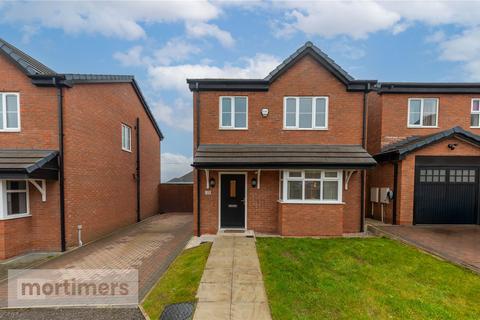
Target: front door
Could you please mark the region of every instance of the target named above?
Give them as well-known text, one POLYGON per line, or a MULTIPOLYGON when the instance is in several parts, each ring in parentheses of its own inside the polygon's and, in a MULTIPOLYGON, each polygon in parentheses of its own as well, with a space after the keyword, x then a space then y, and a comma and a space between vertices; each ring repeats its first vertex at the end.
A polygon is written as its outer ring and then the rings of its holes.
POLYGON ((221 191, 220 208, 221 212, 220 217, 221 221, 220 224, 221 228, 245 228, 245 175, 241 174, 221 174, 221 191))

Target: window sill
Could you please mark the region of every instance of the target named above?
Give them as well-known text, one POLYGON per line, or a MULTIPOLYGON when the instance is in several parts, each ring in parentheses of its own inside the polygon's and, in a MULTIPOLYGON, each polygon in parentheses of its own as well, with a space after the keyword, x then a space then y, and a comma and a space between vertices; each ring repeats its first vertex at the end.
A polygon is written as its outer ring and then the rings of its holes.
POLYGON ((224 131, 236 131, 241 130, 239 131, 243 130, 245 131, 249 129, 247 128, 224 128, 220 127, 219 130, 224 131))
POLYGON ((407 128, 412 129, 432 129, 439 128, 439 126, 407 126, 407 128))
POLYGON ((346 202, 338 201, 332 201, 328 202, 322 201, 300 201, 288 200, 284 201, 282 200, 278 200, 279 203, 284 204, 309 204, 328 205, 344 205, 345 203, 346 202))
POLYGON ((283 130, 288 131, 328 131, 328 128, 288 128, 284 127, 283 130))
POLYGON ((29 214, 17 214, 15 215, 11 215, 3 217, 0 217, 0 221, 5 220, 9 220, 23 218, 31 217, 33 215, 29 214))
POLYGON ((480 129, 480 126, 470 126, 471 129, 480 129))
POLYGON ((0 133, 17 133, 21 132, 21 129, 12 129, 8 130, 2 129, 4 130, 0 130, 0 133))
POLYGON ((132 153, 132 151, 127 149, 122 148, 122 151, 130 153, 132 153))

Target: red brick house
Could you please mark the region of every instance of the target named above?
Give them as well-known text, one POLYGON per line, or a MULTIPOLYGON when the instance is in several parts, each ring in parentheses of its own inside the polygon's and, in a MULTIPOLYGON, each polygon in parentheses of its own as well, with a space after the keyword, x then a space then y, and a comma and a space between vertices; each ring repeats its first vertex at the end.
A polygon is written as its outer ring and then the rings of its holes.
POLYGON ((368 193, 367 215, 395 224, 480 224, 479 172, 480 163, 480 85, 472 83, 381 83, 369 94, 368 119, 368 150, 378 162, 378 166, 368 173, 368 193), (389 198, 380 196, 378 188, 387 188, 392 191, 389 198))
POLYGON ((157 188, 160 180, 160 142, 163 137, 133 77, 116 75, 63 74, 55 72, 0 38, 0 260, 23 253, 34 251, 59 251, 79 244, 78 227, 82 228, 82 242, 88 242, 158 212, 157 188))
POLYGON ((359 232, 363 229, 365 182, 365 169, 374 166, 375 162, 366 151, 366 117, 367 95, 376 81, 366 80, 356 80, 313 44, 308 42, 263 79, 188 79, 189 88, 193 91, 194 123, 194 213, 196 234, 214 234, 222 230, 252 230, 256 232, 286 235, 305 235, 320 236, 359 232))

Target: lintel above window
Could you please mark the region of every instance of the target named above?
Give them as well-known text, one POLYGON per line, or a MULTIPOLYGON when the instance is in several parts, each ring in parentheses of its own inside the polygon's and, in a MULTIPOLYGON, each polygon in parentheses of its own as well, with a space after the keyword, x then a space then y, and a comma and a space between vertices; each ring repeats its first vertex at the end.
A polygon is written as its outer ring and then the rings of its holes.
POLYGON ((440 101, 436 98, 408 98, 408 128, 434 128, 438 126, 438 102, 440 101))
POLYGON ((308 96, 296 97, 289 96, 284 98, 284 129, 303 130, 326 130, 328 127, 328 97, 312 96, 306 97, 308 96))
POLYGON ((17 93, 0 92, 0 132, 16 132, 20 131, 20 107, 19 94, 17 93))
POLYGON ((219 109, 219 125, 220 129, 235 129, 244 130, 248 128, 248 97, 244 96, 221 96, 219 104, 220 104, 219 109))

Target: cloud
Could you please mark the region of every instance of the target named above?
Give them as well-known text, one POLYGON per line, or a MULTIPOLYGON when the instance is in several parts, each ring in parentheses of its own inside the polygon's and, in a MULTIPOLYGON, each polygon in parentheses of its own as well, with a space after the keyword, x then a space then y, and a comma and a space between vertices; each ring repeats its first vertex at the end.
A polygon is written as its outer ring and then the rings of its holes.
POLYGON ((143 47, 141 46, 134 46, 126 52, 117 52, 112 56, 124 66, 128 67, 137 66, 141 66, 147 63, 148 63, 142 55, 143 47))
POLYGON ((191 132, 193 129, 193 114, 192 105, 189 101, 182 98, 177 98, 172 105, 168 105, 162 101, 158 101, 154 104, 152 111, 156 119, 162 123, 172 127, 191 132))
POLYGON ((179 154, 167 153, 161 153, 161 181, 166 182, 171 179, 177 177, 181 176, 187 173, 192 170, 191 163, 192 165, 193 160, 191 157, 187 157, 183 155, 179 154))
POLYGON ((233 47, 235 43, 234 39, 229 32, 222 30, 217 26, 215 25, 202 22, 198 22, 194 23, 186 23, 186 30, 188 35, 195 38, 212 37, 216 39, 225 47, 233 47))
POLYGON ((155 51, 154 56, 155 62, 164 65, 168 65, 174 62, 182 61, 187 59, 193 54, 198 54, 201 50, 197 47, 181 39, 173 39, 166 42, 165 46, 155 51))
POLYGON ((152 23, 190 22, 195 23, 209 21, 218 17, 222 11, 220 7, 206 0, 197 1, 76 1, 50 2, 38 1, 4 2, 0 9, 2 17, 2 22, 13 23, 21 23, 30 26, 62 29, 67 34, 90 33, 96 33, 106 36, 132 40, 146 37, 146 33, 142 25, 152 23))

